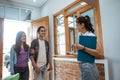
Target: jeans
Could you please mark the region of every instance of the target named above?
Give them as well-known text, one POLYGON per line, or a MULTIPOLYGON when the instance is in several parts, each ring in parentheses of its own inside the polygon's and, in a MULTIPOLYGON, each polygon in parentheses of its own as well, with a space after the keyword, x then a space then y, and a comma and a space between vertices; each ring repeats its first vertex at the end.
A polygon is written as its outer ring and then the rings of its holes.
POLYGON ((85 62, 84 64, 84 62, 80 64, 81 76, 81 80, 98 80, 98 70, 95 64, 93 63, 89 63, 85 62))
POLYGON ((29 80, 29 68, 27 67, 14 67, 14 72, 16 73, 14 74, 19 73, 20 77, 19 76, 19 80, 29 80))
POLYGON ((44 67, 43 65, 40 69, 39 67, 40 71, 40 74, 37 74, 33 69, 34 73, 34 80, 46 80, 47 70, 47 68, 45 64, 44 67))

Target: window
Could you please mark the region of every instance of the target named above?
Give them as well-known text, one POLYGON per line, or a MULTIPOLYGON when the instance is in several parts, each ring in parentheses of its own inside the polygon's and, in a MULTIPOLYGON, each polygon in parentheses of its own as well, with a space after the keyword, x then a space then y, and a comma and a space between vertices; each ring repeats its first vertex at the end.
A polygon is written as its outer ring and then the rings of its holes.
MULTIPOLYGON (((74 44, 76 41, 77 43, 78 33, 76 29, 76 18, 80 16, 84 16, 86 15, 90 16, 91 20, 92 23, 95 30, 95 34, 96 34, 101 46, 102 46, 103 49, 103 46, 102 31, 102 30, 100 18, 100 12, 99 5, 95 5, 95 4, 99 4, 99 0, 97 0, 93 1, 94 5, 93 6, 92 1, 90 4, 89 0, 88 0, 84 2, 82 1, 84 0, 76 0, 76 1, 66 7, 60 11, 58 13, 54 14, 54 37, 55 37, 54 39, 55 55, 65 55, 66 50, 67 51, 73 51, 71 50, 76 51, 71 48, 72 44, 74 44), (62 12, 62 16, 61 14, 62 12)), ((104 55, 104 52, 102 48, 102 52, 104 55)))
POLYGON ((21 15, 20 20, 25 21, 27 20, 31 20, 31 11, 29 10, 21 9, 21 15))
POLYGON ((16 7, 8 6, 0 4, 0 17, 2 18, 15 20, 19 20, 26 21, 31 20, 31 17, 32 11, 27 9, 23 9, 16 7))
POLYGON ((4 16, 4 6, 2 5, 0 5, 0 17, 3 18, 4 16))
POLYGON ((65 32, 64 19, 64 15, 61 14, 56 17, 57 22, 56 27, 57 25, 56 31, 57 29, 57 48, 58 46, 57 50, 59 55, 65 55, 66 48, 64 47, 66 47, 65 42, 65 32))
POLYGON ((19 8, 10 7, 6 7, 5 10, 5 18, 10 19, 18 20, 19 18, 19 8))

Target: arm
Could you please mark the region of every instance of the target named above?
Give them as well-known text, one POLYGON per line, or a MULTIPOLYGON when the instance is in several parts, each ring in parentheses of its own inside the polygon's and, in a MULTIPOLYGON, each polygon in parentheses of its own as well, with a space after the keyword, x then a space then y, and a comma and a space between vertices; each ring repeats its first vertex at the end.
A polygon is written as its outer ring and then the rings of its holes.
POLYGON ((12 46, 10 50, 10 70, 11 74, 14 74, 14 59, 15 53, 14 46, 12 46))
POLYGON ((48 69, 46 70, 52 70, 52 66, 50 62, 50 58, 49 47, 49 43, 47 41, 48 51, 48 66, 47 64, 48 69))
POLYGON ((36 53, 34 46, 35 48, 35 43, 34 39, 31 43, 30 50, 29 48, 29 53, 30 59, 34 68, 36 73, 39 74, 40 72, 39 68, 36 63, 34 59, 34 57, 36 53))
POLYGON ((77 56, 77 54, 78 53, 74 52, 67 51, 66 54, 68 55, 72 55, 77 56))
POLYGON ((40 72, 39 68, 35 62, 33 58, 31 58, 32 65, 34 66, 35 70, 35 71, 38 75, 40 72))
POLYGON ((35 41, 34 39, 31 43, 29 50, 29 55, 31 56, 35 54, 35 41))
POLYGON ((89 54, 94 56, 97 57, 103 57, 102 53, 101 52, 101 47, 99 43, 97 41, 96 48, 97 49, 94 49, 88 48, 80 44, 75 44, 76 48, 79 50, 83 50, 89 54))
POLYGON ((35 50, 34 49, 34 39, 31 43, 29 50, 29 54, 30 60, 34 59, 35 50))

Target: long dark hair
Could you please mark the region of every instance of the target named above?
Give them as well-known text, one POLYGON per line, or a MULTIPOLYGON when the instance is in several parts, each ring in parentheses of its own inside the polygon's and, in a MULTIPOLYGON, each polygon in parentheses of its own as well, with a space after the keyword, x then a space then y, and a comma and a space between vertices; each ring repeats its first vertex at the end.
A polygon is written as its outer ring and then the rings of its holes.
POLYGON ((83 16, 78 17, 76 20, 77 23, 80 24, 84 23, 85 25, 85 27, 87 31, 92 31, 90 32, 94 33, 93 25, 91 23, 90 18, 87 14, 85 17, 83 16))
MULTIPOLYGON (((16 42, 14 48, 17 54, 20 54, 21 48, 21 38, 23 34, 26 34, 22 31, 19 31, 16 36, 16 42)), ((26 43, 26 40, 23 45, 25 51, 28 51, 29 47, 26 43)))

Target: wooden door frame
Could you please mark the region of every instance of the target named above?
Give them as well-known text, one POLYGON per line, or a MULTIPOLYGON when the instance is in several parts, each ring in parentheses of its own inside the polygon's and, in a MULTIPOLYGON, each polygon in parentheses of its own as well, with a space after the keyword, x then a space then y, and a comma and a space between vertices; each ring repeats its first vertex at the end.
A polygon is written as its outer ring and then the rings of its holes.
POLYGON ((1 68, 0 73, 0 79, 2 79, 2 69, 3 63, 2 65, 3 61, 3 33, 4 23, 4 19, 2 18, 0 18, 0 70, 1 68))

